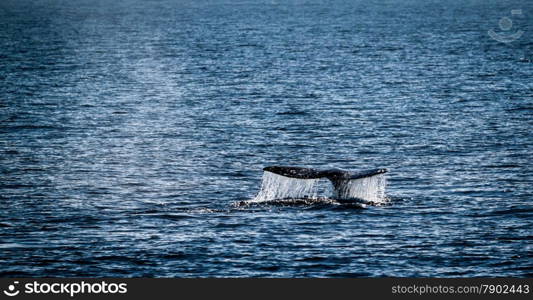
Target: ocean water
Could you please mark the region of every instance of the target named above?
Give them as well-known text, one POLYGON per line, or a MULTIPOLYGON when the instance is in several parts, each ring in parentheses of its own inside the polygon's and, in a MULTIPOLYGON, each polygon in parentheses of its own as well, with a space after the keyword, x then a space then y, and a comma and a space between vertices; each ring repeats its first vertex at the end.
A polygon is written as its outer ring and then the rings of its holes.
POLYGON ((524 0, 381 1, 301 0, 191 1, 1 0, 0 5, 0 276, 249 277, 506 276, 533 277, 533 133, 533 2, 524 0), (283 165, 356 170, 388 167, 386 194, 391 204, 364 208, 323 203, 239 206, 235 203, 255 198, 260 189, 264 166, 283 165))

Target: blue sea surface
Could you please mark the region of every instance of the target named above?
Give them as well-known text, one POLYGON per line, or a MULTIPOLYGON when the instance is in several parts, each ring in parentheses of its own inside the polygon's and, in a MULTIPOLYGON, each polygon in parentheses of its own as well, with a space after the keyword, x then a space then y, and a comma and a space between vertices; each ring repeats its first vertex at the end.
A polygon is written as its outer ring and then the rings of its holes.
POLYGON ((448 277, 498 276, 533 277, 533 0, 376 1, 300 0, 193 1, 1 0, 0 5, 0 276, 167 277, 346 277, 415 276, 448 277), (389 167, 387 192, 391 205, 359 209, 336 205, 268 205, 238 206, 234 203, 254 198, 260 187, 263 166, 284 165, 357 170, 389 167))

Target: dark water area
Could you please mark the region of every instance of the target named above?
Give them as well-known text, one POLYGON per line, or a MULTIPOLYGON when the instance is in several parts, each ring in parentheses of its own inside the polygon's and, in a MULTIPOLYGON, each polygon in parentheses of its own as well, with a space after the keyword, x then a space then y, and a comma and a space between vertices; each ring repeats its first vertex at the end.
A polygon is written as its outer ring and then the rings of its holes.
POLYGON ((0 1, 0 276, 248 277, 501 276, 533 277, 533 178, 531 154, 533 150, 533 1, 517 1, 336 1, 50 1, 0 1), (238 206, 234 203, 253 198, 260 188, 263 167, 278 164, 324 168, 362 169, 389 167, 387 192, 391 205, 363 209, 334 205, 270 205, 238 206), (490 29, 504 38, 523 33, 511 42, 500 42, 489 35, 490 29))

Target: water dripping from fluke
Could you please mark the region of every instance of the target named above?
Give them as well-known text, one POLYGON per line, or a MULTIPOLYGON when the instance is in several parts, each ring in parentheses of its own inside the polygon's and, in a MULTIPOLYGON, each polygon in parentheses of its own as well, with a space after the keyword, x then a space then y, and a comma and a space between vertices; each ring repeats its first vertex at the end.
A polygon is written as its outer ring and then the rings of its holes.
POLYGON ((265 167, 260 190, 252 200, 238 202, 236 206, 269 205, 294 206, 299 205, 339 205, 362 208, 369 205, 378 206, 389 204, 389 200, 385 193, 387 169, 376 169, 354 172, 336 169, 320 170, 309 168, 278 166, 265 167), (325 178, 331 182, 332 189, 324 192, 319 189, 320 184, 325 178))

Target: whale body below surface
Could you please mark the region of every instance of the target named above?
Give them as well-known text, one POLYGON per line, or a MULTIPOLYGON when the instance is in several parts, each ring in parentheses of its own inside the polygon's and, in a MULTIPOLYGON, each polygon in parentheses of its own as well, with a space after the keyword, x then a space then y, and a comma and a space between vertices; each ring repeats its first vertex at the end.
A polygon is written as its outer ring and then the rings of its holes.
POLYGON ((352 187, 353 187, 352 183, 356 180, 383 174, 388 172, 388 169, 382 168, 359 171, 349 171, 338 169, 332 169, 320 170, 312 168, 308 168, 287 166, 268 166, 262 170, 290 178, 301 179, 314 179, 327 178, 332 183, 334 188, 333 193, 333 198, 337 200, 348 200, 353 192, 352 187))

